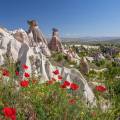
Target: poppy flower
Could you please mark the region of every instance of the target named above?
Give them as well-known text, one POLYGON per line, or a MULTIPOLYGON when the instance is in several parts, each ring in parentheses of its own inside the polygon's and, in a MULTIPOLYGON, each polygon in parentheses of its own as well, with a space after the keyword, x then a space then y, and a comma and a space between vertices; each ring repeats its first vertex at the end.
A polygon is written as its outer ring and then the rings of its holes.
POLYGON ((24 64, 23 63, 22 67, 24 70, 28 69, 28 66, 24 64))
POLYGON ((3 108, 3 112, 5 117, 10 118, 12 120, 16 120, 16 109, 8 107, 4 107, 6 108, 3 108))
POLYGON ((36 80, 32 80, 32 83, 35 84, 39 81, 36 80))
POLYGON ((73 83, 71 83, 70 88, 73 90, 77 90, 79 87, 77 84, 73 83))
POLYGON ((95 89, 100 92, 105 92, 106 91, 106 87, 101 85, 97 86, 96 85, 95 89))
POLYGON ((61 80, 62 80, 62 76, 60 75, 58 75, 58 79, 61 80))
POLYGON ((62 84, 61 86, 60 84, 60 88, 66 88, 66 85, 62 84))
POLYGON ((66 86, 70 86, 70 82, 68 81, 64 81, 63 85, 64 84, 66 86))
POLYGON ((11 118, 11 120, 16 120, 16 115, 12 115, 11 118))
POLYGON ((94 117, 96 117, 96 112, 92 112, 91 115, 94 117))
POLYGON ((16 76, 19 76, 19 72, 17 71, 15 71, 16 76))
POLYGON ((53 81, 56 81, 56 79, 54 78, 50 79, 53 81))
POLYGON ((58 75, 59 74, 59 70, 58 69, 52 72, 55 73, 53 74, 58 75))
POLYGON ((71 99, 67 102, 72 105, 76 103, 76 100, 75 99, 71 99))
POLYGON ((24 75, 26 78, 30 77, 30 74, 25 72, 24 75))
POLYGON ((22 87, 28 87, 29 83, 29 81, 25 80, 23 81, 21 81, 20 84, 22 87))
POLYGON ((70 86, 70 82, 68 81, 64 81, 63 84, 60 85, 61 88, 67 88, 65 87, 70 86))
POLYGON ((49 80, 47 83, 48 85, 49 83, 49 85, 54 83, 54 81, 53 80, 49 80))
POLYGON ((8 70, 5 69, 2 71, 3 75, 4 76, 5 76, 9 77, 10 74, 8 70))

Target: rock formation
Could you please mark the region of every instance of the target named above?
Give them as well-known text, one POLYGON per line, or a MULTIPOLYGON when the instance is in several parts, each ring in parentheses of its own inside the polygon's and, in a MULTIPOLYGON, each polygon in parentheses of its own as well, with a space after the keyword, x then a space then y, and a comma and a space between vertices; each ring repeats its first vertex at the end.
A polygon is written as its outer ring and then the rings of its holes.
POLYGON ((69 61, 74 62, 78 62, 80 58, 79 57, 75 51, 70 48, 65 52, 64 52, 66 55, 69 61))
POLYGON ((93 55, 95 61, 105 60, 104 59, 106 58, 101 54, 103 53, 95 53, 97 54, 93 55))
MULTIPOLYGON (((46 81, 50 80, 53 76, 53 70, 57 69, 56 68, 56 67, 52 65, 49 61, 49 60, 41 51, 37 52, 34 51, 34 47, 31 47, 29 44, 29 40, 28 36, 25 31, 21 29, 19 30, 11 31, 7 31, 1 28, 0 29, 0 58, 3 58, 1 59, 0 60, 0 65, 3 65, 5 60, 4 55, 5 54, 6 54, 12 58, 14 62, 20 61, 20 65, 25 64, 28 66, 29 66, 29 68, 26 72, 31 73, 37 76, 41 76, 40 83, 44 83, 46 81)), ((82 92, 84 97, 85 98, 87 103, 89 102, 90 104, 95 105, 96 105, 94 93, 92 91, 87 82, 80 72, 75 69, 70 69, 63 67, 57 67, 57 68, 62 76, 63 77, 63 81, 67 79, 72 82, 76 82, 79 84, 80 88, 79 92, 82 92)), ((21 74, 22 77, 24 71, 22 71, 21 74)))
POLYGON ((84 74, 88 74, 89 72, 89 66, 87 61, 85 57, 83 58, 81 58, 80 65, 80 71, 84 74))
POLYGON ((53 29, 52 40, 50 41, 49 46, 50 50, 54 51, 63 52, 64 49, 63 48, 59 35, 58 29, 54 28, 53 29))

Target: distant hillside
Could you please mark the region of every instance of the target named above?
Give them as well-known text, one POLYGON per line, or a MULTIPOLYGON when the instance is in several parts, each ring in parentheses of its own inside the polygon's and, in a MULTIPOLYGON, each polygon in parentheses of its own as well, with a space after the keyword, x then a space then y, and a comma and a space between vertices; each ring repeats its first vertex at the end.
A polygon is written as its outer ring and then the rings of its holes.
POLYGON ((67 42, 80 43, 78 42, 83 43, 111 43, 115 44, 119 43, 120 45, 120 37, 82 37, 80 38, 61 38, 62 40, 62 42, 67 42))
POLYGON ((68 42, 73 41, 80 41, 84 42, 85 40, 85 42, 90 41, 120 41, 120 37, 81 37, 79 38, 61 38, 63 42, 64 41, 68 42))

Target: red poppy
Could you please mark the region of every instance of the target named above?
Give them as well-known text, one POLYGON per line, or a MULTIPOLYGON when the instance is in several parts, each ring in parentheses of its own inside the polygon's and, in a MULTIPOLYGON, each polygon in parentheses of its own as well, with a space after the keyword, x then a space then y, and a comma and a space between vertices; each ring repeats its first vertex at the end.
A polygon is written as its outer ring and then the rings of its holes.
POLYGON ((91 115, 94 117, 96 117, 96 112, 92 112, 91 115))
POLYGON ((3 76, 5 76, 9 77, 10 74, 8 70, 5 69, 1 72, 3 72, 3 76))
POLYGON ((32 80, 33 85, 34 84, 38 83, 38 81, 36 80, 32 80))
POLYGON ((16 115, 12 115, 11 118, 11 120, 16 120, 16 115))
POLYGON ((15 71, 16 76, 19 76, 19 72, 17 71, 15 71))
POLYGON ((97 85, 95 89, 100 92, 105 92, 106 91, 106 87, 105 86, 99 85, 98 87, 97 85))
POLYGON ((29 81, 25 80, 23 81, 21 81, 20 84, 22 87, 28 87, 29 83, 29 81))
POLYGON ((77 84, 73 83, 71 83, 70 88, 73 90, 77 90, 79 87, 77 84))
POLYGON ((67 102, 70 104, 75 104, 76 102, 76 100, 75 99, 71 99, 67 102))
POLYGON ((63 85, 64 84, 66 86, 70 86, 70 82, 68 81, 64 81, 63 85))
POLYGON ((56 81, 56 79, 54 78, 50 79, 53 81, 56 81))
POLYGON ((14 108, 6 107, 3 109, 4 116, 11 119, 12 120, 16 120, 16 110, 14 108))
POLYGON ((26 78, 30 77, 30 74, 25 72, 24 75, 26 78))
POLYGON ((55 83, 54 82, 53 80, 50 80, 46 83, 51 84, 55 83))
POLYGON ((66 85, 63 84, 59 86, 62 88, 66 88, 66 85))
POLYGON ((28 70, 28 66, 24 64, 23 63, 22 68, 26 70, 27 68, 28 70))
POLYGON ((67 88, 65 87, 70 86, 70 82, 68 81, 64 81, 63 84, 60 85, 61 88, 67 88))
POLYGON ((62 80, 62 76, 60 75, 58 75, 58 79, 61 80, 62 80))
POLYGON ((58 75, 59 74, 59 70, 58 69, 52 72, 55 73, 53 74, 58 75))

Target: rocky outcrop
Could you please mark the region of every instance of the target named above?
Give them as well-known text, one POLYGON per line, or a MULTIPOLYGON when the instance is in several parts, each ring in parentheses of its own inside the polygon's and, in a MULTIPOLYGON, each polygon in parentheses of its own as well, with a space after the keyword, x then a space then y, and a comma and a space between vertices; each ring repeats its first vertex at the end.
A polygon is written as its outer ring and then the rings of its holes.
POLYGON ((20 42, 22 42, 23 39, 25 43, 28 44, 29 47, 34 47, 34 51, 38 52, 42 52, 45 56, 50 57, 51 55, 51 53, 46 43, 45 42, 41 42, 37 43, 37 46, 35 43, 33 39, 33 37, 32 33, 29 33, 27 36, 27 34, 24 30, 21 29, 17 30, 16 30, 11 33, 13 34, 14 38, 20 42))
MULTIPOLYGON (((53 71, 54 69, 55 71, 56 67, 52 65, 47 57, 41 52, 40 48, 37 49, 40 51, 35 51, 34 48, 29 45, 29 40, 27 35, 25 31, 23 30, 16 30, 22 33, 17 34, 17 38, 16 35, 16 31, 7 31, 3 29, 0 28, 0 46, 1 44, 0 51, 0 55, 2 58, 0 62, 0 63, 4 64, 5 59, 3 58, 4 54, 6 54, 13 59, 14 62, 20 61, 20 65, 25 64, 28 66, 29 66, 29 69, 26 71, 35 75, 36 76, 41 76, 40 83, 44 83, 44 82, 49 80, 54 76, 53 71), (20 34, 20 38, 18 37, 20 34), (22 40, 21 38, 22 36, 22 40)), ((79 84, 80 88, 79 93, 80 91, 83 95, 87 103, 89 102, 90 104, 95 105, 96 105, 94 93, 93 92, 89 86, 87 82, 80 72, 75 69, 70 69, 63 67, 57 67, 57 68, 62 76, 63 78, 62 83, 65 79, 66 80, 73 82, 77 82, 75 83, 79 84)), ((21 70, 21 76, 23 75, 24 71, 21 70)))
POLYGON ((104 59, 106 58, 101 54, 103 53, 95 53, 97 54, 93 55, 95 61, 105 60, 104 59))
POLYGON ((75 51, 70 48, 68 50, 64 51, 65 55, 66 55, 68 60, 71 62, 75 62, 79 64, 80 57, 79 57, 75 51))
POLYGON ((89 65, 85 57, 83 58, 81 58, 80 65, 80 71, 84 74, 88 74, 90 69, 89 66, 89 65))
POLYGON ((54 51, 63 52, 64 49, 63 48, 59 35, 58 29, 53 28, 53 31, 52 38, 48 46, 49 46, 50 50, 54 51))

